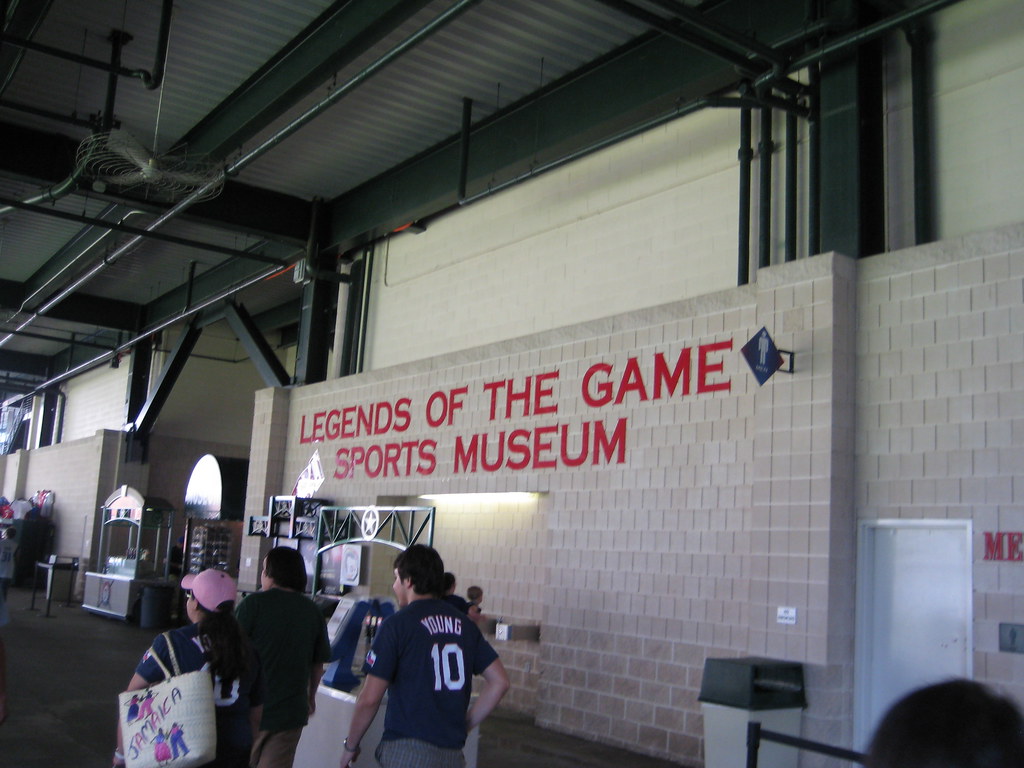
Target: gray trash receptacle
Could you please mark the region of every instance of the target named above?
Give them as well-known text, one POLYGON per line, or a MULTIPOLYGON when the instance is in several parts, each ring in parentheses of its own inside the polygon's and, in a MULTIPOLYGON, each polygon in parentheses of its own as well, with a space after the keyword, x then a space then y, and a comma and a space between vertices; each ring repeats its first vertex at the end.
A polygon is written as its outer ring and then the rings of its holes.
POLYGON ((162 628, 170 625, 171 607, 174 587, 169 585, 149 585, 144 587, 142 591, 139 615, 139 627, 144 628, 162 628))
MULTIPOLYGON (((705 740, 704 745, 705 768, 745 768, 747 750, 746 741, 748 722, 760 722, 764 729, 799 736, 801 713, 806 704, 802 664, 759 657, 745 657, 730 659, 706 659, 699 700, 702 704, 705 740)), ((759 752, 758 768, 796 768, 799 752, 793 747, 771 742, 762 742, 759 752)))

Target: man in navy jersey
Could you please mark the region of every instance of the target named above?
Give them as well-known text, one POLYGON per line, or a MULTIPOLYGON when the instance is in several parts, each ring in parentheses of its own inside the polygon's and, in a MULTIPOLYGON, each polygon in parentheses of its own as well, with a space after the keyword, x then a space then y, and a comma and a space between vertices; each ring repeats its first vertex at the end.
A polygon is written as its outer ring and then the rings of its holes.
POLYGON ((387 690, 388 700, 383 737, 374 755, 383 768, 463 768, 462 750, 469 730, 479 725, 491 712, 509 688, 509 679, 496 653, 470 618, 440 599, 443 588, 444 564, 435 549, 422 545, 413 545, 396 557, 394 591, 401 609, 381 624, 363 667, 366 677, 358 697, 341 761, 342 768, 356 761, 361 750, 360 741, 372 721, 387 690), (482 675, 487 685, 469 709, 473 675, 482 675))

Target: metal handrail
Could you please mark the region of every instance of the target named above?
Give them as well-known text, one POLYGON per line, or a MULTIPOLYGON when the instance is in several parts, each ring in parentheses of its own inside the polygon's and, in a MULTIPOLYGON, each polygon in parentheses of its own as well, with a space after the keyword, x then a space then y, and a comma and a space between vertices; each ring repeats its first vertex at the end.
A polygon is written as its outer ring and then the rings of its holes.
POLYGON ((746 768, 758 768, 758 753, 761 740, 785 744, 796 748, 821 754, 857 763, 864 764, 866 760, 866 754, 859 752, 825 744, 762 728, 760 722, 748 722, 747 731, 747 755, 746 768))

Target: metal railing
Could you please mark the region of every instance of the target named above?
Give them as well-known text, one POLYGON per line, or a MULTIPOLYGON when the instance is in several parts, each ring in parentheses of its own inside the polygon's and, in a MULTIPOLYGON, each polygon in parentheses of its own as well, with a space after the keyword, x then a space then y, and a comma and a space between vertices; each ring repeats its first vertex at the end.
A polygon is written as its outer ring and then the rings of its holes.
POLYGON ((864 764, 867 755, 859 752, 829 745, 762 728, 760 722, 749 722, 747 729, 747 755, 746 768, 757 768, 759 748, 762 741, 768 741, 792 746, 796 748, 821 754, 860 764, 864 764))

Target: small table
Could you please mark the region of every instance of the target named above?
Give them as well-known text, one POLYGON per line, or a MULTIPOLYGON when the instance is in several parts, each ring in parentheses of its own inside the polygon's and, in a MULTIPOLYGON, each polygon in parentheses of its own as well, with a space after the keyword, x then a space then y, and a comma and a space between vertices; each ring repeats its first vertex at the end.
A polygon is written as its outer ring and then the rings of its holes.
POLYGON ((36 610, 35 601, 40 571, 46 571, 46 611, 44 616, 48 618, 52 617, 50 612, 54 578, 54 571, 71 571, 65 606, 70 604, 72 600, 75 577, 79 569, 79 558, 69 556, 51 556, 47 562, 37 562, 33 580, 33 588, 30 606, 29 610, 36 610))

